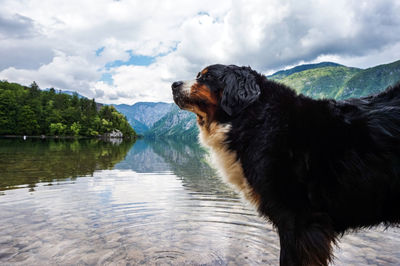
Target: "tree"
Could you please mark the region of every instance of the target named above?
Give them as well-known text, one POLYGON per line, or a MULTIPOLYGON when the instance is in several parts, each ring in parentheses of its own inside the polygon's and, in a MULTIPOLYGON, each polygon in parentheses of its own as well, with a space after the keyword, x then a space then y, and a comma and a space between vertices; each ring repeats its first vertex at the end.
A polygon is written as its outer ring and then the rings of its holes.
POLYGON ((53 135, 64 135, 65 131, 67 127, 67 126, 61 123, 51 123, 49 127, 50 131, 50 134, 53 135))
POLYGON ((80 131, 81 127, 79 123, 80 122, 74 122, 70 127, 70 129, 74 136, 79 136, 80 131))
POLYGON ((30 106, 26 105, 25 105, 20 108, 20 109, 17 116, 17 121, 16 126, 15 133, 19 135, 34 135, 38 133, 40 127, 36 119, 36 115, 35 114, 32 110, 30 106))
POLYGON ((34 80, 30 86, 30 88, 36 90, 40 90, 40 89, 36 82, 34 80))

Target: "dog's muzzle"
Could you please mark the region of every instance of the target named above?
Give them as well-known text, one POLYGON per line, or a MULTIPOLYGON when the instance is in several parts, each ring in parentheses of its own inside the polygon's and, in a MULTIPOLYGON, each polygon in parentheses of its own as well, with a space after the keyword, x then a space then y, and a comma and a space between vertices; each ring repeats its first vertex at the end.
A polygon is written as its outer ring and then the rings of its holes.
POLYGON ((174 102, 182 109, 184 105, 183 99, 184 97, 184 95, 182 91, 182 85, 185 83, 182 81, 176 81, 171 85, 174 102))
POLYGON ((177 81, 175 82, 171 85, 173 93, 174 95, 179 89, 179 88, 183 83, 183 81, 177 81))

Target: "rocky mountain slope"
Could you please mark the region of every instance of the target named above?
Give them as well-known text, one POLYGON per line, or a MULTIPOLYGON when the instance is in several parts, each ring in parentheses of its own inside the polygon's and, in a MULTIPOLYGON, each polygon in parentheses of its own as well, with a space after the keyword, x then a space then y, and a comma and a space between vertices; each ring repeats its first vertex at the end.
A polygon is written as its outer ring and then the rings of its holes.
POLYGON ((176 138, 189 139, 196 138, 198 134, 198 129, 196 123, 196 118, 194 114, 190 112, 181 110, 175 105, 173 105, 170 112, 168 113, 153 125, 153 126, 145 135, 146 137, 153 138, 176 138))
POLYGON ((158 103, 152 102, 139 102, 132 105, 121 104, 119 105, 114 105, 117 110, 126 116, 128 121, 136 131, 138 134, 143 135, 152 127, 153 127, 154 123, 158 121, 170 111, 173 104, 169 103, 157 102, 158 103))

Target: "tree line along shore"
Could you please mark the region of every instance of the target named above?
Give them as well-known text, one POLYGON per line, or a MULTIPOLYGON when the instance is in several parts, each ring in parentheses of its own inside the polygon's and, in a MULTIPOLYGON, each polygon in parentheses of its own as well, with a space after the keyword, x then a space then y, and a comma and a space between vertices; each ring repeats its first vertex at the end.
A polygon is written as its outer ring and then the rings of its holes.
POLYGON ((94 99, 88 99, 80 96, 76 93, 70 95, 59 92, 52 88, 46 91, 40 90, 39 86, 34 82, 28 87, 6 81, 0 81, 0 136, 15 136, 60 137, 97 137, 120 132, 124 138, 137 138, 136 133, 127 120, 125 116, 120 113, 112 106, 96 103, 94 99))

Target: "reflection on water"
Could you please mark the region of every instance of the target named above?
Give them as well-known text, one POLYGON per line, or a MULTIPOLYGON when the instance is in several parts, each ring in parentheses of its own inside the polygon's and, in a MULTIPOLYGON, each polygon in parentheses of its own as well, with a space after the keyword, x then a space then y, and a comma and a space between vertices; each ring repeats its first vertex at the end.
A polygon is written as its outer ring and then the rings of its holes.
POLYGON ((125 142, 117 144, 94 139, 88 140, 60 140, 54 139, 50 140, 32 139, 25 140, 19 139, 0 139, 0 190, 12 189, 22 185, 27 185, 33 189, 38 182, 50 182, 58 180, 64 180, 68 178, 74 179, 79 176, 92 175, 95 170, 104 169, 112 169, 117 162, 121 161, 132 146, 134 142, 125 142))
MULTIPOLYGON (((261 264, 278 265, 279 240, 271 227, 260 218, 227 187, 218 180, 215 173, 206 163, 204 150, 191 143, 137 141, 133 146, 129 143, 114 144, 95 141, 21 141, 0 139, 0 190, 0 244, 0 264, 38 265, 47 264, 121 264, 180 265, 184 264, 199 265, 254 265, 261 264)), ((346 236, 336 250, 336 265, 364 265, 369 264, 400 265, 400 231, 395 229, 377 229, 346 236)))

